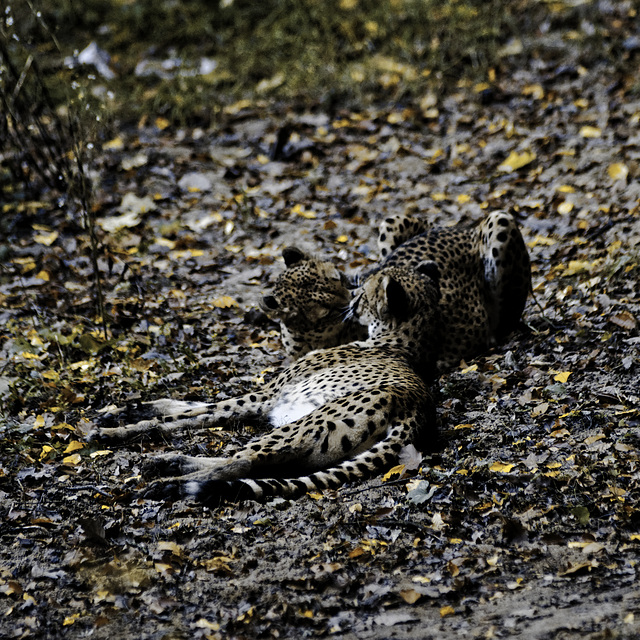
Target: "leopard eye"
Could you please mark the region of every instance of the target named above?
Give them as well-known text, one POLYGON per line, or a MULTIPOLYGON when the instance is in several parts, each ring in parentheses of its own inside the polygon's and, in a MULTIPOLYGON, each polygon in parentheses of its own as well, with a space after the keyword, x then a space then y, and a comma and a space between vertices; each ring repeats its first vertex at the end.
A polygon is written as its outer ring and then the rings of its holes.
POLYGON ((266 308, 273 310, 277 309, 279 305, 275 297, 273 296, 264 296, 263 299, 263 304, 264 304, 266 308))

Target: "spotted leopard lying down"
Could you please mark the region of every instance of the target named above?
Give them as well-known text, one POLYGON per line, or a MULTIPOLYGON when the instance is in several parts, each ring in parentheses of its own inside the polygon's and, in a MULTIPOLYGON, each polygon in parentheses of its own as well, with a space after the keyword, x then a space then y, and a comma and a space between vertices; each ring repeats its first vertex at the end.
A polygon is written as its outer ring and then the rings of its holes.
MULTIPOLYGON (((444 371, 500 342, 516 328, 520 320, 531 285, 529 256, 521 234, 513 217, 505 212, 493 212, 473 227, 428 227, 423 220, 402 216, 387 218, 381 226, 379 246, 383 261, 362 277, 365 284, 381 269, 392 265, 413 267, 423 260, 435 260, 440 270, 441 310, 443 324, 446 328, 438 357, 438 371, 444 371)), ((311 258, 292 246, 284 251, 286 269, 277 280, 272 294, 263 298, 262 309, 280 322, 284 347, 290 357, 296 358, 312 350, 341 344, 360 337, 361 325, 343 322, 345 300, 358 291, 357 285, 349 281, 331 262, 311 258), (297 321, 304 317, 304 326, 297 321)))
POLYGON ((164 399, 142 405, 147 419, 125 426, 99 429, 100 437, 123 439, 155 430, 168 435, 180 429, 199 429, 225 421, 264 415, 272 429, 226 457, 195 457, 174 453, 152 457, 152 470, 164 477, 157 481, 152 490, 163 498, 175 493, 205 502, 277 496, 295 497, 309 491, 336 488, 347 482, 369 477, 394 465, 402 448, 411 443, 421 447, 436 437, 434 405, 424 381, 436 359, 431 347, 440 341, 438 269, 433 262, 423 262, 414 269, 395 266, 385 267, 369 278, 350 303, 351 312, 370 328, 368 339, 306 354, 257 391, 216 403, 193 403, 164 399))

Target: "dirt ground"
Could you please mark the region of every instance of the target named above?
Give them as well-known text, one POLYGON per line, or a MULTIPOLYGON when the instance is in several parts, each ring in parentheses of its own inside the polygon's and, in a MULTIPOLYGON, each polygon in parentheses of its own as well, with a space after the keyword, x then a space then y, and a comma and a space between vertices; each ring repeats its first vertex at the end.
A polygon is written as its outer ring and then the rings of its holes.
POLYGON ((94 171, 104 293, 110 320, 108 339, 96 329, 88 235, 56 201, 32 203, 16 213, 2 244, 0 387, 5 415, 0 431, 0 638, 295 638, 321 636, 345 638, 636 638, 640 632, 638 552, 640 548, 639 379, 640 99, 634 83, 606 62, 582 59, 565 37, 547 43, 550 53, 501 73, 493 82, 393 107, 328 113, 265 105, 234 105, 216 129, 174 129, 159 122, 123 129, 103 150, 94 171), (330 258, 351 273, 376 260, 376 225, 384 214, 409 211, 444 225, 472 222, 500 207, 516 214, 532 256, 535 299, 528 302, 522 330, 493 350, 437 380, 441 444, 416 470, 302 498, 208 508, 188 501, 164 502, 144 499, 140 470, 146 454, 173 449, 212 455, 255 431, 193 433, 172 441, 104 447, 86 439, 99 407, 167 395, 193 399, 242 393, 276 369, 282 358, 276 328, 256 307, 281 268, 281 249, 293 244, 330 258))

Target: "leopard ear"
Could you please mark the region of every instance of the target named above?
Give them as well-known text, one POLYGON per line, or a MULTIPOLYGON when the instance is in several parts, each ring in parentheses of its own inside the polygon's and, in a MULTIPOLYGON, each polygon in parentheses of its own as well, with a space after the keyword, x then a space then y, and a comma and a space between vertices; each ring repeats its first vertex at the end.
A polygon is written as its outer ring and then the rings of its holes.
POLYGON ((389 312, 394 317, 400 322, 403 322, 407 320, 409 316, 409 301, 406 293, 402 285, 392 277, 389 277, 385 290, 389 312))
POLYGON ((263 306, 270 310, 274 310, 278 308, 279 305, 277 300, 274 296, 270 295, 262 297, 263 306))
POLYGON ((285 263, 286 267, 293 265, 307 257, 303 252, 295 247, 286 247, 282 253, 285 263))
POLYGON ((436 262, 428 260, 426 260, 419 263, 417 267, 417 271, 422 274, 430 278, 434 283, 439 290, 440 282, 440 273, 439 268, 436 262))

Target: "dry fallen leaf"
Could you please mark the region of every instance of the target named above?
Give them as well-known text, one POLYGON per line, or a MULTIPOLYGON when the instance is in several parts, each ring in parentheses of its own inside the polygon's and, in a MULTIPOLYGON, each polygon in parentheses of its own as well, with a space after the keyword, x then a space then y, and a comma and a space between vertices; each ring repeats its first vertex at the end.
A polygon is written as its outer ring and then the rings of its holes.
POLYGON ((595 138, 600 137, 602 133, 601 130, 597 127, 586 125, 580 128, 579 134, 581 137, 590 138, 595 138))
POLYGON ((515 171, 529 164, 536 159, 536 154, 531 151, 524 151, 520 153, 512 151, 507 158, 497 167, 498 171, 507 172, 515 171))
POLYGON ((615 181, 619 180, 626 181, 629 173, 629 170, 626 164, 622 163, 613 163, 608 166, 607 172, 610 178, 615 181))
POLYGON ((623 311, 611 317, 610 316, 609 321, 618 326, 629 331, 633 330, 636 326, 636 321, 634 317, 629 311, 623 311))
POLYGON ((211 301, 211 306, 218 308, 228 308, 236 306, 239 306, 236 300, 230 296, 225 295, 215 299, 211 301))
POLYGON ((400 591, 400 596, 405 602, 409 604, 413 604, 419 600, 423 595, 413 589, 406 590, 400 591))
POLYGON ((40 233, 35 235, 33 239, 37 243, 45 246, 49 246, 53 244, 60 234, 55 230, 48 233, 40 233))
POLYGON ((515 465, 511 463, 495 462, 489 467, 491 471, 503 473, 508 473, 512 470, 515 465))
POLYGON ((400 476, 404 472, 405 466, 404 464, 400 464, 393 467, 386 473, 382 476, 382 481, 387 481, 396 476, 400 476))

